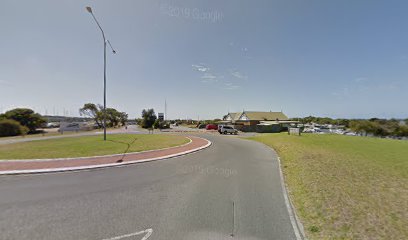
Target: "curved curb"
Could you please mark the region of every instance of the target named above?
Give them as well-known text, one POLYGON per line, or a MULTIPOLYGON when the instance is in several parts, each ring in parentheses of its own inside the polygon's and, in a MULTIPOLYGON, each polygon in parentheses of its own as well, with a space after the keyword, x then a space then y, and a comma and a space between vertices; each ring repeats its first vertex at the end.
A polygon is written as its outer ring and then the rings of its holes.
POLYGON ((291 200, 285 183, 284 178, 283 172, 281 166, 281 162, 280 158, 277 154, 276 152, 275 152, 277 156, 279 169, 279 175, 280 175, 282 191, 284 196, 285 204, 287 208, 289 215, 290 220, 297 239, 298 240, 307 240, 306 235, 305 237, 304 229, 303 225, 297 215, 294 207, 291 200))
MULTIPOLYGON (((52 168, 21 170, 0 171, 0 175, 11 175, 28 174, 45 173, 64 172, 71 171, 88 170, 101 168, 116 167, 133 164, 147 162, 160 160, 177 157, 195 152, 202 150, 210 146, 212 142, 204 138, 200 138, 208 142, 203 146, 198 147, 194 149, 189 150, 173 154, 166 155, 164 156, 144 159, 117 163, 102 164, 72 167, 62 168, 52 168)), ((179 147, 187 144, 184 144, 177 147, 179 147)), ((153 149, 149 151, 154 151, 153 149)), ((199 138, 201 137, 196 137, 199 138)))
POLYGON ((293 205, 292 201, 288 193, 287 186, 286 188, 285 180, 281 165, 281 161, 279 156, 275 150, 275 149, 261 142, 257 142, 261 144, 262 144, 273 151, 272 152, 276 155, 278 164, 279 176, 283 195, 285 204, 288 212, 289 218, 290 221, 295 234, 296 240, 308 240, 305 234, 303 225, 300 220, 293 205))
MULTIPOLYGON (((165 148, 149 150, 137 152, 120 153, 116 154, 104 155, 93 156, 79 157, 59 158, 55 158, 33 159, 3 159, 0 161, 9 162, 37 162, 41 161, 45 162, 50 161, 56 161, 71 160, 73 161, 78 160, 82 160, 98 158, 113 157, 121 156, 134 155, 141 154, 149 152, 158 151, 176 148, 178 147, 182 147, 192 143, 192 139, 188 137, 184 137, 190 140, 186 143, 178 146, 169 147, 165 148)), ((1 175, 1 170, 0 173, 1 175)))

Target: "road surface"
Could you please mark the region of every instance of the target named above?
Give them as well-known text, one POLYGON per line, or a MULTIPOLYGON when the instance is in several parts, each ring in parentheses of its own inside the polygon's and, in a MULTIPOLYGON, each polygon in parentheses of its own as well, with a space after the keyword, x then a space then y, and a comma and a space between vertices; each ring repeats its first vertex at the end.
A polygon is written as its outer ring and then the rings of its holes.
POLYGON ((296 239, 283 196, 276 157, 268 147, 258 143, 229 136, 203 135, 214 143, 211 147, 199 152, 176 158, 121 167, 86 171, 36 175, 14 176, 0 176, 0 239, 53 239, 127 240, 132 239, 194 240, 199 239, 276 239, 280 240, 296 239))

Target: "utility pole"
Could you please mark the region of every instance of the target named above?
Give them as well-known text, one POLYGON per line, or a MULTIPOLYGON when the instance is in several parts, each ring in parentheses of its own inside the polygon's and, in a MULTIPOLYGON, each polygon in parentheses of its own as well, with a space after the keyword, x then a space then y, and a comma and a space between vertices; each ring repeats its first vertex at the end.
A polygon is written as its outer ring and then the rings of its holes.
POLYGON ((109 40, 106 39, 105 36, 104 32, 96 18, 93 13, 91 7, 87 6, 86 9, 92 16, 100 30, 101 30, 104 43, 104 92, 103 97, 104 95, 103 115, 103 119, 104 135, 104 139, 106 142, 106 47, 107 43, 108 43, 114 55, 116 52, 113 48, 109 40))

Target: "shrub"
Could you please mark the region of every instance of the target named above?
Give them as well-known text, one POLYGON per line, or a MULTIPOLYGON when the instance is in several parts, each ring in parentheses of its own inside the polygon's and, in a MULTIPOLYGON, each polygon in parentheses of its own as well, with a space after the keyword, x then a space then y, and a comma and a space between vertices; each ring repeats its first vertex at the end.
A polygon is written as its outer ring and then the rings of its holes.
POLYGON ((36 129, 42 127, 46 122, 46 121, 40 114, 36 113, 31 109, 25 108, 18 108, 7 111, 6 113, 2 114, 2 118, 14 120, 18 122, 23 126, 27 127, 31 133, 35 133, 36 129))
POLYGON ((166 121, 161 121, 158 119, 157 118, 153 125, 154 128, 157 129, 168 129, 170 128, 170 124, 166 121))
POLYGON ((27 127, 23 126, 18 122, 14 120, 8 119, 3 119, 5 120, 0 120, 0 137, 10 136, 25 135, 29 130, 27 127))

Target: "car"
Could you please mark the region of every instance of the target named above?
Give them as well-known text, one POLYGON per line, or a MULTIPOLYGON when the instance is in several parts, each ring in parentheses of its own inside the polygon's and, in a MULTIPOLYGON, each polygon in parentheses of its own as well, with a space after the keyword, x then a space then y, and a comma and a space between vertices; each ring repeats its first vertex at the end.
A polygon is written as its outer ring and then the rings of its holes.
POLYGON ((206 130, 218 130, 218 126, 214 124, 207 124, 206 126, 206 130))
POLYGON ((205 129, 206 128, 206 124, 199 124, 198 127, 198 129, 205 129))
POLYGON ((218 131, 221 134, 225 134, 230 133, 228 134, 233 134, 237 135, 238 133, 238 129, 237 131, 234 127, 230 126, 221 126, 218 131))

